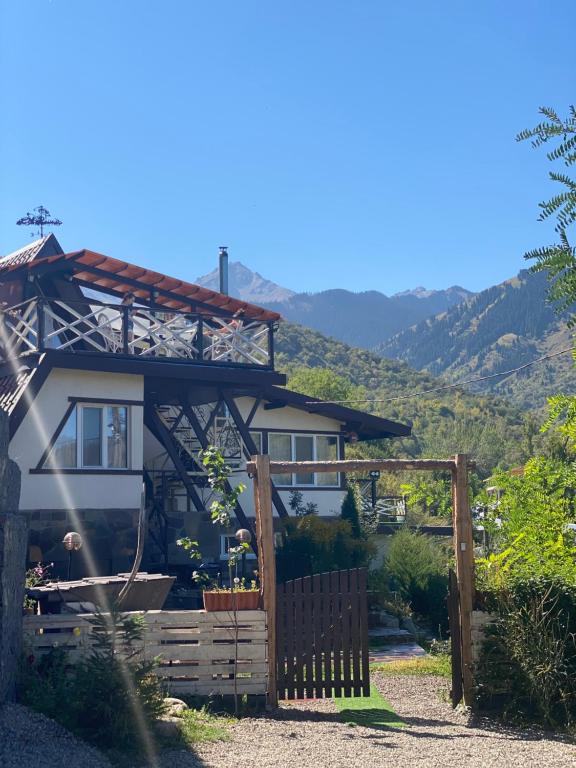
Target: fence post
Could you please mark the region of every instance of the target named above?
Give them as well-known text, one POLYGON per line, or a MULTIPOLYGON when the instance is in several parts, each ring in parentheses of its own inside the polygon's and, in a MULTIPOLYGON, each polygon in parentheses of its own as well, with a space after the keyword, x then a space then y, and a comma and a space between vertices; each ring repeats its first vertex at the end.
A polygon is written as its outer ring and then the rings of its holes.
POLYGON ((468 477, 468 455, 458 453, 455 457, 455 467, 452 474, 453 510, 454 544, 456 559, 456 570, 459 594, 462 674, 462 682, 464 703, 468 706, 472 706, 473 700, 472 648, 471 626, 474 588, 474 564, 472 520, 469 502, 468 477))
POLYGON ((250 460, 255 463, 254 488, 257 538, 261 589, 263 598, 263 606, 267 614, 268 640, 268 677, 267 706, 276 708, 278 701, 277 692, 276 659, 276 575, 270 469, 270 460, 268 455, 256 455, 250 460))

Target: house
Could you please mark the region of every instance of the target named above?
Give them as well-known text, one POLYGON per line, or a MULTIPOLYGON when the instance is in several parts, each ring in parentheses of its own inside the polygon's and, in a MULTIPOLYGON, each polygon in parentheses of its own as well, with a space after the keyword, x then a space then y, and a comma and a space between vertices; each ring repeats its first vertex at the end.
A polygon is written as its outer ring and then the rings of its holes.
MULTIPOLYGON (((208 519, 211 492, 197 452, 211 443, 219 446, 235 472, 231 481, 248 485, 236 512, 238 525, 251 528, 254 516, 251 484, 245 474, 246 457, 264 451, 274 459, 325 459, 343 457, 347 442, 409 435, 409 427, 338 405, 325 404, 284 388, 285 378, 274 366, 274 334, 281 319, 276 313, 199 286, 85 249, 66 254, 52 233, 0 260, 0 407, 10 416, 10 454, 22 471, 21 509, 30 512, 30 561, 54 561, 56 572, 63 571, 66 554, 61 543, 65 532, 76 529, 84 537, 84 559, 77 558, 76 574, 83 568, 106 575, 129 568, 136 545, 136 524, 143 492, 150 515, 144 565, 150 569, 175 566, 187 559, 174 542, 184 534, 200 540, 206 557, 226 559, 228 540, 208 519)), ((333 515, 339 511, 344 480, 339 474, 275 476, 272 490, 275 513, 280 518, 289 515, 290 490, 301 489, 304 502, 315 501, 320 515, 333 515)))

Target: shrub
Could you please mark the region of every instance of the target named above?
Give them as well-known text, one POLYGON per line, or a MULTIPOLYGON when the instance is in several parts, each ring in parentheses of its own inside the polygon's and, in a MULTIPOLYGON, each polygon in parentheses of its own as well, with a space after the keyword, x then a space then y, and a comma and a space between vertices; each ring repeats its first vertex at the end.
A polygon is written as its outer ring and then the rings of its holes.
POLYGON ((282 546, 277 549, 276 557, 278 578, 280 582, 313 574, 336 570, 367 566, 373 551, 373 546, 366 540, 353 538, 349 522, 341 520, 325 520, 315 515, 308 515, 297 519, 292 518, 285 521, 282 546))
POLYGON ((448 564, 448 557, 442 546, 434 539, 425 535, 403 528, 396 532, 392 538, 389 550, 382 569, 382 574, 387 581, 389 588, 400 593, 401 598, 407 602, 415 613, 428 620, 434 630, 446 631, 448 622, 446 601, 448 582, 447 576, 448 564))
POLYGON ((37 662, 31 658, 25 666, 21 680, 20 695, 22 702, 56 720, 85 739, 102 747, 124 749, 137 745, 147 729, 164 711, 163 695, 154 670, 156 662, 142 659, 140 650, 135 644, 141 640, 143 631, 143 618, 120 614, 114 610, 109 614, 96 614, 93 620, 96 643, 88 657, 72 667, 64 651, 56 649, 37 662))
POLYGON ((536 578, 513 581, 507 590, 490 596, 489 607, 497 616, 496 622, 488 627, 476 674, 478 702, 481 708, 499 711, 505 718, 536 720, 550 727, 573 725, 576 719, 576 588, 557 579, 536 578))
POLYGON ((358 507, 357 493, 354 488, 349 486, 342 503, 340 516, 343 521, 347 521, 350 525, 351 534, 353 538, 360 539, 362 535, 358 507))

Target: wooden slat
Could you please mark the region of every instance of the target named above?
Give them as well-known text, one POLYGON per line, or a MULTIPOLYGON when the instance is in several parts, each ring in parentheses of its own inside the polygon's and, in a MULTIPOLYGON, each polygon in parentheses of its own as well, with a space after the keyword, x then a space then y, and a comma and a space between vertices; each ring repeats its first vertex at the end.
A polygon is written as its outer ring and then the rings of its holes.
POLYGON ((340 595, 340 571, 335 571, 330 574, 331 599, 333 635, 332 639, 333 657, 333 687, 334 695, 338 698, 342 696, 342 665, 341 661, 342 641, 342 617, 340 595))
POLYGON ((294 646, 296 662, 296 691, 298 700, 304 698, 304 663, 305 639, 303 633, 303 620, 304 616, 303 611, 304 600, 303 589, 303 580, 299 578, 294 581, 294 601, 295 609, 294 613, 295 633, 295 642, 294 646))
POLYGON ((323 606, 322 606, 321 577, 318 573, 313 576, 312 586, 313 592, 312 598, 313 608, 314 655, 314 677, 315 683, 314 688, 316 697, 321 699, 324 695, 324 690, 322 682, 323 654, 323 640, 322 635, 323 631, 322 614, 323 606))
POLYGON ((332 645, 333 627, 331 609, 331 596, 330 573, 323 573, 321 578, 323 597, 323 608, 322 612, 323 632, 324 679, 324 694, 327 698, 332 696, 332 680, 333 676, 332 657, 332 645))
POLYGON ((312 684, 313 676, 314 633, 313 618, 312 578, 309 576, 302 579, 302 633, 304 640, 304 656, 303 660, 304 664, 306 697, 313 698, 314 692, 312 684))
POLYGON ((361 632, 360 610, 359 601, 363 598, 359 592, 358 575, 358 569, 352 569, 350 572, 350 585, 351 607, 350 616, 352 667, 353 693, 355 697, 361 696, 362 692, 361 681, 361 642, 360 644, 361 632))
POLYGON ((294 581, 290 581, 285 584, 286 590, 285 594, 286 600, 286 684, 286 694, 288 699, 294 699, 295 679, 295 640, 296 630, 294 618, 295 609, 294 608, 294 581))
MULTIPOLYGON (((221 645, 187 646, 150 646, 146 645, 146 654, 149 659, 158 656, 165 660, 210 661, 220 659, 234 658, 234 644, 230 645, 221 645)), ((242 660, 266 659, 266 645, 247 645, 238 646, 238 658, 242 660)))
POLYGON ((277 687, 278 695, 283 699, 285 691, 286 663, 286 650, 285 627, 286 613, 285 584, 279 584, 277 590, 277 611, 276 622, 277 626, 276 641, 277 645, 276 658, 276 667, 277 687))
POLYGON ((351 601, 358 596, 351 596, 349 584, 350 571, 340 571, 341 614, 342 636, 342 665, 343 695, 349 698, 352 694, 351 648, 351 601))
POLYGON ((359 601, 360 623, 361 673, 362 671, 362 692, 364 696, 370 696, 369 648, 368 629, 367 581, 367 572, 365 568, 358 570, 359 601))

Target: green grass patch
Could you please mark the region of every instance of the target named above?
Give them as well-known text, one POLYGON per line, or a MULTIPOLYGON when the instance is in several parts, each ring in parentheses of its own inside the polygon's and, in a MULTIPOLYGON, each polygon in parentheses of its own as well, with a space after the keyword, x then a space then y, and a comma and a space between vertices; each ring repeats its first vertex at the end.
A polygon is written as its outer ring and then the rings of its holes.
POLYGON ((235 722, 235 718, 219 715, 214 715, 204 710, 198 710, 190 709, 184 711, 180 717, 181 722, 180 729, 182 738, 187 745, 193 745, 205 742, 211 742, 229 740, 229 735, 227 727, 235 722))
POLYGON ((376 729, 404 727, 406 725, 395 712, 390 704, 380 693, 375 686, 371 685, 370 697, 344 698, 334 698, 333 700, 340 714, 342 721, 352 724, 376 729))
POLYGON ((393 676, 407 675, 412 676, 438 676, 447 678, 451 678, 451 660, 449 655, 428 655, 424 657, 409 659, 400 659, 384 663, 375 663, 371 664, 371 669, 386 675, 393 676))

